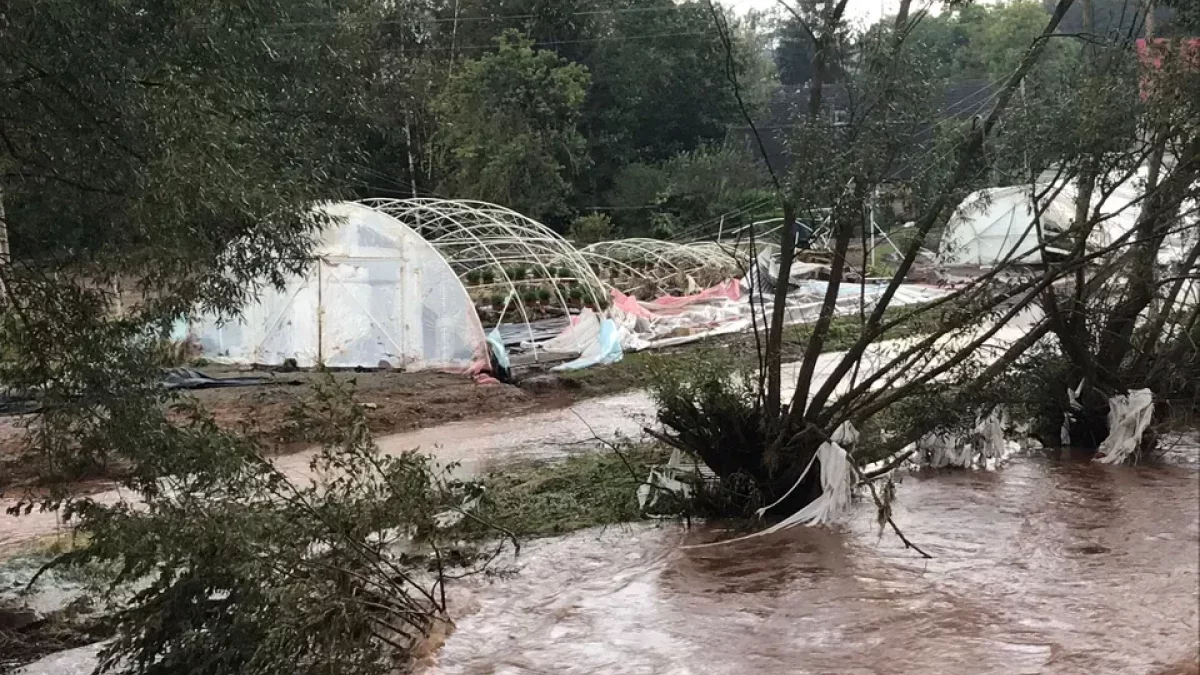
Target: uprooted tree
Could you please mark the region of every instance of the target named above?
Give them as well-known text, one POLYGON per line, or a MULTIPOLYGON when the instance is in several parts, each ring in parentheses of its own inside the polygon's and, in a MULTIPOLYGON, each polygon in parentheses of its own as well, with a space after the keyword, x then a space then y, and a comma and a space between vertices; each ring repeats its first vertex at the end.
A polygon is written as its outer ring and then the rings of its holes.
MULTIPOLYGON (((938 433, 982 427, 1011 393, 1014 372, 1052 332, 1062 338, 1065 324, 1054 303, 1074 292, 1073 315, 1103 286, 1117 286, 1130 296, 1105 315, 1103 354, 1129 359, 1131 328, 1178 341, 1196 319, 1172 300, 1181 276, 1170 277, 1164 307, 1149 268, 1164 234, 1180 227, 1182 204, 1195 193, 1194 110, 1183 111, 1172 126, 1160 121, 1169 105, 1136 104, 1140 72, 1133 47, 1136 33, 1115 37, 1095 49, 1065 48, 1057 27, 1073 0, 1060 0, 1010 72, 995 82, 985 106, 971 119, 941 119, 929 102, 942 98, 932 75, 938 67, 909 38, 927 15, 904 4, 890 27, 859 37, 852 57, 830 54, 843 41, 846 1, 820 2, 820 12, 792 13, 815 47, 806 109, 789 140, 796 161, 787 175, 772 175, 784 216, 773 292, 752 272, 759 368, 740 377, 721 367, 670 376, 657 388, 665 441, 707 463, 728 489, 734 510, 793 514, 823 493, 814 457, 834 439, 849 444, 846 424, 871 432, 872 442, 860 442, 846 472, 882 474, 916 451, 914 443, 938 433), (914 264, 968 192, 990 185, 1026 185, 1032 224, 993 265, 936 301, 902 313, 891 305, 914 264), (781 354, 792 318, 788 289, 798 221, 826 225, 832 256, 825 295, 798 365, 784 366, 781 354), (847 282, 851 275, 865 280, 871 209, 887 194, 900 194, 913 203, 911 234, 882 290, 866 301, 866 287, 847 282), (1109 185, 1164 142, 1172 145, 1175 161, 1161 164, 1157 179, 1138 183, 1139 226, 1103 241, 1090 235, 1115 215, 1087 190, 1091 183, 1109 185), (843 355, 820 358, 835 316, 858 290, 859 337, 843 355), (834 61, 855 64, 843 73, 844 116, 836 122, 829 109, 823 67, 834 61), (1068 185, 1082 195, 1076 217, 1043 228, 1052 200, 1068 185), (902 322, 933 316, 939 327, 923 337, 885 343, 887 331, 902 322), (1026 265, 1025 236, 1035 242, 1040 264, 1026 265), (1138 320, 1150 308, 1162 309, 1144 324, 1138 320), (1145 282, 1121 283, 1130 275, 1144 274, 1145 282)), ((1126 377, 1096 390, 1106 397, 1138 385, 1126 377)), ((722 14, 714 8, 716 26, 728 37, 722 14)), ((730 59, 728 77, 737 92, 737 73, 730 59)), ((1195 261, 1190 251, 1182 268, 1190 270, 1195 261)), ((753 130, 765 160, 763 136, 753 130)))

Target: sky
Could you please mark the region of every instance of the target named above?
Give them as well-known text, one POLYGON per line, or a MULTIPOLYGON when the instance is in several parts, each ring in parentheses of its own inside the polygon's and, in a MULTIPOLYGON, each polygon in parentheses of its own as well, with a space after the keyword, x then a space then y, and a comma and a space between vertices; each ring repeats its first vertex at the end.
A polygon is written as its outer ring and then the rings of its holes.
MULTIPOLYGON (((848 0, 847 15, 853 22, 863 25, 869 25, 877 21, 886 14, 894 14, 897 10, 898 0, 848 0)), ((723 0, 722 4, 744 13, 753 10, 774 10, 780 7, 778 0, 723 0)), ((923 3, 919 0, 913 3, 914 9, 923 3)))

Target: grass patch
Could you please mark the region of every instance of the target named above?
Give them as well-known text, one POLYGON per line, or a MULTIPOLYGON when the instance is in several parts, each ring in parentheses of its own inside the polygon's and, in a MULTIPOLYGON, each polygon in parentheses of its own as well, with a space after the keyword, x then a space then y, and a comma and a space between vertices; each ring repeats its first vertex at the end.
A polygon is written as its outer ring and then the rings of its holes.
POLYGON ((562 462, 510 466, 483 477, 484 496, 477 514, 485 520, 509 530, 519 537, 549 536, 590 527, 636 521, 642 518, 636 495, 638 486, 644 481, 651 467, 668 461, 669 452, 660 445, 624 447, 620 453, 610 450, 572 457, 562 462))

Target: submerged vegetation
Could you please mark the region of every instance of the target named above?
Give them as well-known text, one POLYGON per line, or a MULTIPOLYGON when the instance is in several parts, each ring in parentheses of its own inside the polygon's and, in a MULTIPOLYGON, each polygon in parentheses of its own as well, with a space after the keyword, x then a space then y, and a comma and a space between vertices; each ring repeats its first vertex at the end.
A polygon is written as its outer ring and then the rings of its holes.
POLYGON ((589 527, 633 522, 644 517, 637 499, 638 487, 643 484, 651 468, 665 462, 670 454, 662 446, 621 444, 570 457, 560 462, 503 465, 479 479, 482 497, 477 511, 482 519, 519 537, 555 535, 589 527))

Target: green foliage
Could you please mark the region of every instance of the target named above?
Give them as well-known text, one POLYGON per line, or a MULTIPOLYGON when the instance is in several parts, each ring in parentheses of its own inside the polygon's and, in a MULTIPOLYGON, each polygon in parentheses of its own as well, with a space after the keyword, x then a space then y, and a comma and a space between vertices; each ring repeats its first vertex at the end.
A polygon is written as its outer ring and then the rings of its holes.
POLYGON ((441 121, 441 139, 450 168, 443 182, 443 190, 450 194, 500 203, 537 219, 564 214, 571 177, 581 169, 585 141, 576 129, 590 78, 585 67, 567 62, 550 51, 535 49, 532 40, 510 30, 497 39, 498 51, 464 63, 434 104, 441 121))
MULTIPOLYGON (((612 4, 597 0, 586 3, 602 11, 588 33, 598 40, 574 58, 587 67, 594 77, 587 107, 580 128, 587 139, 592 168, 580 177, 579 190, 587 206, 606 193, 622 167, 636 161, 653 163, 725 138, 727 125, 740 123, 740 114, 725 75, 726 58, 719 41, 712 37, 712 19, 707 3, 694 0, 678 3, 673 0, 633 0, 621 6, 631 11, 609 12, 612 4), (662 36, 648 40, 643 36, 662 36)), ((739 42, 738 67, 743 73, 760 70, 761 53, 739 42)), ((750 97, 765 103, 768 94, 764 92, 750 97)))
MULTIPOLYGON (((721 496, 708 500, 725 503, 724 516, 749 516, 758 508, 782 496, 789 486, 782 485, 782 476, 772 468, 778 463, 767 457, 770 435, 762 410, 762 399, 758 392, 759 381, 755 368, 728 358, 720 350, 693 353, 664 367, 652 366, 651 391, 664 432, 661 439, 712 469, 721 483, 715 492, 721 496)), ((798 492, 807 497, 810 492, 806 489, 798 492)))
MULTIPOLYGON (((1016 68, 1025 51, 1044 29, 1050 18, 1047 8, 1032 0, 1019 0, 1014 2, 990 4, 974 3, 964 4, 941 14, 924 16, 907 39, 905 50, 921 56, 934 66, 937 77, 957 81, 984 78, 1000 85, 1016 68)), ((1078 51, 1069 41, 1058 40, 1051 45, 1040 69, 1048 68, 1048 64, 1068 57, 1078 51)), ((875 29, 890 33, 894 18, 886 17, 875 29)))
POLYGON ((161 428, 175 437, 160 448, 152 469, 141 464, 141 472, 170 489, 142 491, 143 504, 106 506, 82 499, 74 505, 85 544, 59 558, 58 566, 114 565, 114 586, 132 585, 132 599, 111 618, 118 634, 102 653, 104 668, 139 674, 275 673, 284 661, 297 673, 383 673, 405 664, 412 645, 430 630, 445 610, 441 584, 436 514, 462 497, 443 490, 426 457, 410 452, 395 456, 381 455, 373 444, 362 410, 331 377, 317 388, 313 403, 299 411, 322 446, 310 462, 316 480, 311 484, 294 483, 263 458, 266 450, 243 436, 226 434, 194 406, 179 409, 187 418, 181 425, 161 428))
POLYGON ((234 309, 261 280, 278 281, 282 272, 303 265, 312 232, 323 223, 311 208, 316 201, 335 199, 352 183, 358 158, 356 133, 364 108, 364 83, 373 79, 376 62, 370 56, 374 27, 337 20, 366 6, 356 0, 235 5, 175 1, 144 8, 115 0, 80 3, 51 3, 17 0, 6 4, 0 30, 0 86, 7 110, 0 122, 0 191, 14 257, 44 273, 87 272, 91 283, 108 288, 117 276, 134 283, 154 308, 168 314, 185 310, 196 299, 219 309, 234 309))
POLYGON ((568 232, 568 237, 579 246, 608 240, 614 238, 613 225, 608 215, 599 213, 594 213, 576 217, 572 222, 568 232))
MULTIPOLYGON (((652 467, 665 462, 668 454, 660 445, 626 447, 576 456, 559 463, 524 466, 507 466, 484 477, 481 482, 483 498, 479 508, 480 519, 519 536, 543 536, 563 533, 592 526, 616 524, 640 520, 642 516, 637 503, 637 489, 652 467)), ((464 523, 465 530, 487 533, 476 523, 464 523)))
POLYGON ((721 225, 731 228, 750 222, 772 198, 765 170, 757 160, 745 150, 730 146, 705 146, 695 150, 683 152, 655 165, 633 163, 621 170, 606 201, 614 206, 617 219, 625 236, 651 236, 666 238, 683 230, 695 237, 715 232, 721 225))

